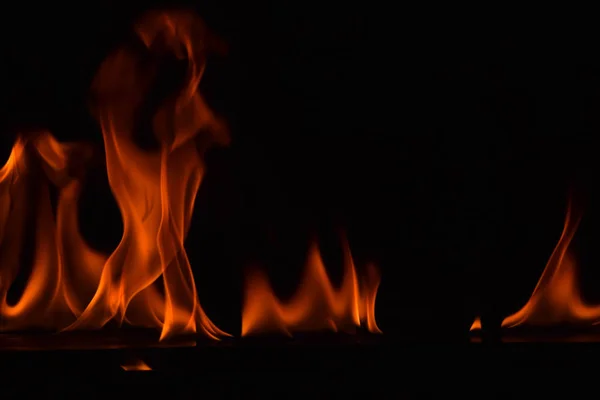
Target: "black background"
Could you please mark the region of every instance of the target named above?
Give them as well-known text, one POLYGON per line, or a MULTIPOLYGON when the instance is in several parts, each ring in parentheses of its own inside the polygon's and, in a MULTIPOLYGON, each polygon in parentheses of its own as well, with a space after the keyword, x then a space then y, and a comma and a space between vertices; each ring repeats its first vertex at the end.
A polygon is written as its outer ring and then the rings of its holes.
MULTIPOLYGON (((297 282, 311 236, 318 235, 332 276, 342 267, 335 234, 345 228, 358 265, 374 260, 383 273, 376 309, 379 325, 386 334, 448 341, 465 337, 473 317, 482 314, 492 322, 517 310, 527 300, 561 232, 569 189, 577 196, 577 205, 586 207, 584 221, 573 245, 581 263, 581 280, 586 300, 600 300, 595 249, 598 221, 595 212, 595 137, 598 127, 599 66, 594 56, 594 35, 540 28, 518 31, 510 25, 465 24, 446 15, 407 9, 398 14, 374 3, 368 7, 353 3, 311 5, 298 2, 279 5, 227 0, 193 6, 210 28, 231 46, 228 56, 210 58, 201 88, 213 108, 228 120, 233 140, 230 147, 209 152, 207 174, 198 196, 192 227, 187 243, 203 306, 218 327, 238 334, 243 268, 254 263, 266 268, 281 295, 289 294, 297 282)), ((89 140, 101 145, 101 134, 86 105, 90 82, 101 60, 128 35, 134 18, 150 5, 108 2, 18 8, 8 12, 2 33, 1 118, 2 157, 6 159, 17 133, 48 127, 59 140, 89 140)), ((90 175, 81 207, 82 232, 92 245, 110 252, 120 239, 120 217, 101 171, 90 175)))

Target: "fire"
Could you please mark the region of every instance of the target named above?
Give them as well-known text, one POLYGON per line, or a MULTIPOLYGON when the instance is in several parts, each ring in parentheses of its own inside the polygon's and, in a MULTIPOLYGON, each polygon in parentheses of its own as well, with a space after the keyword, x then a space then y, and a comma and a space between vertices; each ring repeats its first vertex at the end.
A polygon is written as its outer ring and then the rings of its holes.
POLYGON ((336 290, 329 279, 318 248, 315 244, 310 248, 303 278, 295 295, 287 302, 281 302, 273 292, 264 273, 256 270, 252 271, 246 280, 244 308, 242 315, 242 337, 259 333, 275 332, 284 333, 291 336, 292 332, 322 330, 342 330, 352 332, 356 327, 365 326, 368 331, 374 333, 382 333, 375 322, 375 301, 381 277, 373 265, 369 265, 366 279, 360 284, 348 244, 344 240, 344 272, 341 286, 336 290))
POLYGON ((99 274, 104 257, 88 247, 78 233, 77 202, 81 182, 70 175, 77 159, 71 154, 89 155, 89 149, 83 145, 69 144, 60 144, 46 131, 31 137, 18 139, 8 160, 2 170, 0 184, 2 233, 0 239, 2 268, 0 272, 0 314, 3 330, 25 329, 33 327, 58 329, 77 313, 78 307, 87 290, 93 289, 95 279, 99 274), (25 226, 29 219, 34 219, 36 249, 28 282, 17 304, 8 304, 7 297, 9 288, 18 272, 24 244, 25 226), (52 211, 49 188, 51 182, 59 187, 59 194, 56 221, 52 211), (67 273, 74 264, 78 265, 73 275, 67 278, 67 273), (70 279, 80 277, 76 284, 70 279), (36 196, 36 202, 32 201, 31 196, 36 196))
MULTIPOLYGON (((571 242, 576 232, 582 216, 580 212, 574 209, 571 200, 568 205, 563 230, 559 240, 529 300, 520 310, 504 319, 502 323, 502 328, 513 328, 519 326, 547 326, 568 325, 579 326, 596 324, 600 322, 600 306, 591 306, 585 303, 581 296, 577 282, 577 265, 574 257, 570 249, 571 242)), ((481 330, 481 324, 476 320, 470 330, 481 330)))
POLYGON ((470 331, 474 331, 481 330, 481 321, 479 317, 476 317, 473 322, 470 328, 470 331))
POLYGON ((122 240, 112 254, 102 254, 90 248, 78 232, 77 203, 83 180, 84 163, 91 148, 78 144, 60 144, 47 132, 18 139, 7 162, 0 172, 0 330, 43 328, 61 330, 101 328, 110 321, 161 329, 161 340, 174 334, 201 333, 215 339, 227 334, 216 327, 205 314, 199 302, 193 277, 183 244, 189 227, 195 197, 204 174, 203 153, 213 144, 227 144, 229 139, 225 124, 214 114, 197 90, 204 71, 209 38, 203 23, 191 14, 176 12, 146 14, 136 26, 136 32, 150 55, 157 59, 165 53, 171 53, 177 58, 188 62, 185 84, 175 96, 167 98, 154 115, 153 128, 158 144, 158 150, 141 150, 132 139, 138 116, 157 72, 157 65, 142 61, 137 51, 124 46, 108 57, 101 66, 93 82, 94 110, 102 129, 109 184, 120 209, 124 225, 122 240), (10 304, 6 297, 23 261, 26 224, 35 220, 35 249, 32 268, 24 290, 16 304, 10 304), (49 192, 51 184, 60 194, 55 214, 52 209, 49 192), (157 286, 160 278, 164 287, 163 291, 157 286))
MULTIPOLYGON (((62 331, 82 329, 100 329, 109 323, 159 329, 161 341, 176 334, 201 334, 215 340, 229 335, 214 325, 201 307, 184 241, 190 226, 194 202, 205 172, 204 154, 212 145, 227 145, 230 141, 226 125, 208 106, 198 89, 205 68, 207 51, 211 46, 220 48, 197 17, 184 12, 153 12, 144 16, 135 27, 140 46, 122 46, 107 57, 100 67, 92 83, 93 112, 101 127, 108 181, 124 222, 121 241, 109 255, 90 247, 79 231, 78 202, 95 148, 85 143, 61 143, 46 131, 19 136, 6 163, 0 170, 0 331, 39 329, 62 331), (166 54, 187 63, 185 82, 175 94, 167 97, 153 113, 152 128, 156 144, 153 149, 142 149, 136 142, 139 124, 158 73, 159 62, 166 54), (32 270, 24 272, 28 278, 18 300, 14 301, 9 296, 23 265, 29 264, 32 270), (59 196, 54 208, 51 196, 53 189, 59 196)), ((242 320, 242 335, 268 331, 292 332, 324 329, 351 331, 363 326, 370 332, 380 333, 375 318, 375 302, 381 276, 372 264, 367 267, 364 279, 359 279, 348 245, 344 242, 344 278, 337 290, 330 281, 317 247, 310 250, 304 278, 296 295, 287 303, 280 302, 270 289, 267 278, 258 272, 248 278, 242 320)), ((150 369, 141 362, 132 369, 150 369)))
POLYGON ((142 360, 136 360, 132 362, 122 365, 121 368, 125 371, 151 371, 152 369, 151 367, 142 360))
POLYGON ((561 236, 530 298, 522 309, 504 319, 502 326, 508 328, 526 324, 547 326, 567 323, 572 324, 593 324, 600 321, 600 306, 587 306, 582 299, 577 283, 577 267, 575 259, 569 249, 570 244, 576 232, 581 219, 581 214, 574 209, 573 205, 569 203, 561 236))
POLYGON ((137 27, 137 31, 144 44, 150 49, 159 44, 165 45, 179 58, 188 58, 187 82, 177 96, 166 101, 154 116, 154 129, 161 148, 156 152, 141 151, 134 143, 132 138, 136 116, 156 70, 140 64, 135 54, 125 48, 118 50, 103 63, 93 84, 93 90, 98 98, 96 111, 103 133, 109 182, 123 216, 124 230, 122 241, 105 264, 95 296, 71 328, 100 328, 113 318, 140 326, 162 326, 161 339, 172 334, 202 332, 214 338, 224 334, 205 315, 199 303, 191 270, 183 244, 189 225, 195 197, 204 174, 202 152, 211 140, 227 144, 228 138, 221 121, 216 118, 197 90, 205 66, 205 47, 202 24, 187 14, 149 14, 137 27), (164 296, 153 284, 161 275, 164 282, 164 296))

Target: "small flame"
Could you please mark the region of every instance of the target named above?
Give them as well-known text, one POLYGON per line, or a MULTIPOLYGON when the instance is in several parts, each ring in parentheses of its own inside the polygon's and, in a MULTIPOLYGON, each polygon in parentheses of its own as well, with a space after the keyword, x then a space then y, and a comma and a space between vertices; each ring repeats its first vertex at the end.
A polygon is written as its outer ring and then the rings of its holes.
POLYGON ((600 307, 585 304, 581 297, 576 279, 577 275, 577 268, 575 260, 569 249, 570 244, 576 232, 581 219, 581 213, 575 211, 571 201, 569 201, 563 230, 560 238, 528 302, 517 312, 503 320, 502 327, 511 328, 522 325, 548 326, 562 324, 594 324, 600 322, 600 307))
POLYGON ((135 362, 122 365, 121 368, 126 371, 150 371, 153 369, 147 365, 144 361, 140 360, 136 360, 135 362))
POLYGON ((476 317, 473 322, 470 328, 470 331, 476 331, 481 330, 481 321, 479 317, 476 317))
POLYGON ((317 330, 350 331, 356 327, 365 326, 370 333, 382 333, 375 322, 375 300, 380 281, 380 277, 374 265, 369 265, 367 269, 367 277, 360 286, 348 244, 344 240, 344 275, 339 289, 335 289, 329 279, 318 248, 315 244, 310 248, 304 276, 294 297, 285 303, 281 302, 273 292, 265 274, 259 271, 254 271, 246 278, 245 298, 242 316, 242 337, 258 333, 279 332, 291 336, 292 332, 317 330))

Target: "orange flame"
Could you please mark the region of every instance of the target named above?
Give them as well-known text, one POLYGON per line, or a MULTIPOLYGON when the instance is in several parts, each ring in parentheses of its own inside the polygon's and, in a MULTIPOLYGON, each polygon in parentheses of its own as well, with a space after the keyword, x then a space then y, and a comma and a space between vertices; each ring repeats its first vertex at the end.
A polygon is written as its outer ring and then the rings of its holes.
POLYGON ((2 271, 0 269, 0 315, 2 322, 1 328, 13 330, 33 327, 56 328, 65 323, 77 312, 77 305, 90 280, 82 279, 75 288, 66 277, 66 269, 73 263, 82 263, 78 273, 82 275, 98 275, 103 257, 87 247, 78 234, 76 206, 80 183, 70 176, 69 153, 74 151, 86 155, 85 146, 72 144, 59 144, 48 132, 43 132, 30 139, 18 138, 10 157, 0 173, 0 194, 2 234, 9 228, 10 235, 0 234, 2 271), (8 291, 18 272, 23 249, 24 229, 29 218, 35 220, 35 238, 36 250, 28 282, 17 304, 9 304, 7 300, 8 291), (59 195, 56 222, 51 207, 48 180, 41 179, 35 174, 44 169, 48 178, 59 187, 59 195), (28 208, 30 195, 36 195, 34 216, 28 208), (42 168, 34 168, 36 158, 31 156, 36 154, 42 168), (66 249, 75 246, 66 258, 66 249))
POLYGON ((562 234, 528 302, 517 312, 503 320, 502 327, 510 328, 526 324, 530 325, 545 326, 561 324, 593 324, 600 321, 600 307, 586 305, 581 297, 576 278, 577 268, 575 260, 569 249, 570 244, 575 234, 581 219, 581 214, 573 210, 572 202, 569 202, 562 234))
MULTIPOLYGON (((179 12, 153 12, 146 15, 135 28, 148 54, 143 58, 135 49, 122 46, 103 62, 93 82, 94 111, 102 130, 108 181, 124 222, 121 241, 110 255, 92 249, 79 232, 78 201, 84 183, 87 161, 93 154, 93 148, 81 143, 59 143, 48 131, 19 137, 6 164, 0 170, 0 331, 37 328, 58 330, 99 329, 111 322, 160 329, 160 340, 179 334, 201 333, 213 339, 229 335, 215 326, 202 310, 184 243, 190 225, 195 198, 204 174, 204 152, 213 144, 228 145, 229 137, 225 123, 214 114, 197 90, 204 71, 208 46, 214 45, 201 21, 192 15, 179 12), (167 52, 188 63, 185 82, 175 95, 167 98, 154 114, 152 123, 157 145, 155 150, 144 150, 135 144, 136 125, 158 70, 157 64, 149 61, 167 52), (32 259, 28 278, 18 300, 12 301, 9 294, 30 254, 32 259), (56 189, 58 200, 54 211, 50 189, 56 189), (31 239, 35 242, 33 252, 28 245, 31 239)), ((247 280, 242 325, 242 335, 268 331, 290 332, 315 329, 352 330, 364 325, 370 332, 380 333, 375 318, 375 304, 380 277, 373 264, 368 266, 365 278, 359 281, 348 244, 344 241, 344 277, 338 290, 331 285, 317 246, 311 248, 304 278, 296 295, 285 305, 274 296, 264 275, 257 273, 247 280)))
POLYGON ((82 145, 58 143, 47 131, 26 139, 18 139, 6 164, 0 172, 0 331, 37 327, 59 329, 99 329, 111 320, 137 326, 161 328, 161 339, 177 334, 200 332, 214 339, 227 334, 216 327, 207 317, 199 304, 194 280, 183 243, 189 227, 194 201, 204 173, 203 153, 212 143, 227 144, 229 139, 225 125, 212 111, 197 90, 204 70, 208 36, 204 24, 193 15, 178 12, 154 13, 145 16, 136 27, 138 35, 149 51, 171 51, 178 59, 188 59, 187 80, 177 95, 166 100, 153 117, 154 132, 160 145, 158 151, 145 151, 136 146, 132 138, 137 116, 155 75, 156 66, 143 63, 133 50, 123 47, 106 59, 95 77, 93 91, 97 99, 95 110, 103 132, 109 183, 122 215, 124 230, 121 242, 112 254, 104 255, 88 247, 78 230, 77 204, 82 182, 80 161, 90 154, 89 149, 82 145), (36 222, 35 250, 33 266, 23 293, 16 304, 9 304, 6 296, 20 268, 26 224, 31 218, 36 222), (50 201, 50 182, 58 188, 59 197, 55 218, 50 201), (164 295, 157 286, 158 278, 162 278, 164 295))
POLYGON ((121 49, 106 60, 97 74, 93 87, 99 98, 97 112, 103 132, 109 183, 123 216, 124 230, 122 241, 106 262, 96 294, 76 322, 68 328, 99 328, 115 317, 134 325, 162 327, 161 339, 173 334, 202 332, 215 339, 225 334, 210 321, 199 304, 193 277, 183 244, 189 226, 195 197, 203 176, 204 166, 194 138, 201 130, 206 130, 212 139, 227 144, 228 138, 221 122, 215 117, 197 90, 204 68, 205 57, 203 37, 196 34, 202 31, 201 22, 187 14, 148 14, 137 27, 137 32, 149 49, 160 39, 179 57, 187 56, 189 63, 186 84, 177 97, 167 100, 155 116, 154 127, 161 149, 154 153, 142 151, 132 141, 135 117, 152 77, 128 49, 121 49), (164 297, 153 283, 162 276, 164 283, 164 297))
POLYGON ((315 244, 310 248, 304 276, 294 297, 285 303, 281 302, 272 291, 267 278, 262 272, 254 271, 246 278, 245 298, 242 316, 242 337, 259 333, 275 332, 284 333, 291 336, 292 332, 316 330, 347 330, 364 325, 371 333, 382 333, 375 322, 375 300, 380 281, 379 274, 373 265, 369 265, 367 278, 360 288, 355 267, 348 244, 344 241, 344 272, 342 282, 338 291, 334 288, 329 279, 318 248, 315 244))
POLYGON ((122 369, 126 371, 150 371, 153 369, 147 365, 143 360, 135 360, 134 362, 125 364, 121 366, 122 369))
MULTIPOLYGON (((574 209, 571 201, 569 201, 567 208, 563 230, 559 240, 529 300, 520 310, 504 319, 501 325, 504 329, 527 325, 532 326, 552 326, 568 324, 575 325, 595 324, 600 323, 600 306, 590 306, 582 300, 577 281, 577 265, 569 247, 581 220, 582 214, 574 209)), ((481 331, 481 321, 477 316, 469 331, 481 331)))
POLYGON ((470 331, 476 331, 481 330, 481 321, 479 317, 476 317, 473 322, 470 328, 470 331))

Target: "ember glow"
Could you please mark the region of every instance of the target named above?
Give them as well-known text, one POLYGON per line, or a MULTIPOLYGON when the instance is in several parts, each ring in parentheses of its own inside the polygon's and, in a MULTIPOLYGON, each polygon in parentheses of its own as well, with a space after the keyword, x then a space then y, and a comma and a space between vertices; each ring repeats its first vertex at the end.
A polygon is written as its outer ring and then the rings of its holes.
MULTIPOLYGON (((199 17, 183 12, 152 12, 144 16, 135 26, 140 47, 146 52, 143 56, 135 46, 122 46, 108 56, 99 68, 92 84, 93 112, 101 127, 108 181, 124 222, 121 241, 109 255, 91 248, 79 232, 78 203, 89 161, 97 149, 83 143, 61 143, 48 131, 19 136, 5 165, 0 170, 0 332, 39 329, 56 331, 97 330, 109 323, 159 329, 161 340, 181 334, 198 334, 216 340, 230 335, 214 325, 202 309, 184 243, 190 225, 195 198, 205 173, 204 154, 211 146, 228 145, 230 140, 226 124, 212 111, 198 90, 204 71, 208 48, 221 46, 209 34, 199 17), (156 80, 159 62, 165 55, 188 63, 185 82, 177 93, 164 99, 152 116, 152 129, 158 146, 152 150, 141 149, 134 140, 142 109, 156 80), (17 302, 8 302, 8 294, 22 266, 24 253, 33 251, 33 266, 17 302), (25 243, 29 231, 35 234, 35 250, 27 250, 25 243), (58 192, 57 206, 53 209, 50 193, 53 188, 58 192)), ((305 277, 296 296, 284 305, 273 295, 265 277, 257 272, 247 279, 242 335, 268 331, 289 332, 326 329, 341 330, 364 326, 371 332, 380 332, 375 321, 375 299, 380 278, 375 266, 367 266, 363 279, 359 279, 346 243, 344 280, 338 290, 332 286, 316 246, 310 251, 305 277)))
MULTIPOLYGON (((512 328, 520 326, 532 326, 545 327, 566 325, 575 327, 590 326, 600 322, 600 306, 587 305, 582 298, 577 281, 577 266, 575 258, 570 249, 571 242, 576 232, 582 217, 581 212, 573 207, 572 202, 569 202, 567 209, 563 230, 558 242, 548 261, 546 266, 529 300, 520 310, 504 319, 502 323, 502 328, 512 328)), ((477 318, 470 330, 475 331, 481 329, 481 324, 477 318)))

